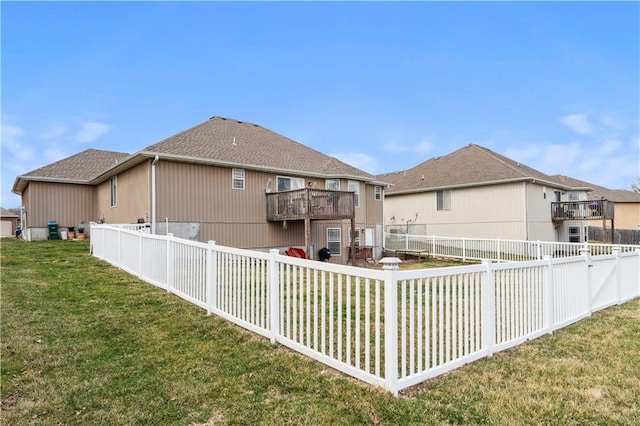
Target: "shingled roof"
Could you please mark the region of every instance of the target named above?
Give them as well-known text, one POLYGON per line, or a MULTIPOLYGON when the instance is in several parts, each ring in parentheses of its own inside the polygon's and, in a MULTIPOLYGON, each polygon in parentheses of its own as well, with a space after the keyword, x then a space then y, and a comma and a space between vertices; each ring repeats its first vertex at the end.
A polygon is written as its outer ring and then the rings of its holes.
POLYGON ((372 180, 374 176, 272 131, 255 124, 222 117, 212 117, 213 118, 141 150, 141 154, 166 156, 186 161, 206 160, 213 163, 259 169, 295 172, 327 176, 352 177, 368 180, 372 180))
POLYGON ((129 154, 117 152, 93 149, 88 149, 79 153, 32 171, 17 177, 14 186, 14 192, 21 192, 26 185, 26 181, 35 180, 85 184, 112 167, 127 158, 129 154))
POLYGON ((569 186, 580 186, 592 188, 592 192, 588 192, 588 200, 598 200, 603 198, 618 203, 632 202, 640 203, 640 193, 626 190, 615 190, 563 175, 555 175, 551 177, 557 181, 569 186))
POLYGON ((478 145, 471 144, 445 156, 432 158, 408 170, 377 175, 378 179, 389 182, 393 185, 384 192, 388 195, 436 190, 442 188, 448 188, 483 185, 514 181, 537 180, 552 186, 557 186, 562 188, 566 186, 556 181, 551 177, 541 172, 478 145))

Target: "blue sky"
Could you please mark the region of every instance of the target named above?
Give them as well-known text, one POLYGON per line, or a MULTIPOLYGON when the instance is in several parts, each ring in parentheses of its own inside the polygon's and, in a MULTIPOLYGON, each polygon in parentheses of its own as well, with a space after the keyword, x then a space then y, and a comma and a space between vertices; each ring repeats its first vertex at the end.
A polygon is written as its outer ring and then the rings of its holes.
POLYGON ((549 174, 563 174, 612 188, 629 189, 640 173, 640 4, 636 2, 488 2, 330 3, 112 2, 1 2, 2 155, 2 207, 19 206, 19 197, 9 192, 16 176, 91 147, 131 153, 217 115, 256 123, 374 174, 410 168, 432 157, 447 154, 470 143, 479 144, 549 174))

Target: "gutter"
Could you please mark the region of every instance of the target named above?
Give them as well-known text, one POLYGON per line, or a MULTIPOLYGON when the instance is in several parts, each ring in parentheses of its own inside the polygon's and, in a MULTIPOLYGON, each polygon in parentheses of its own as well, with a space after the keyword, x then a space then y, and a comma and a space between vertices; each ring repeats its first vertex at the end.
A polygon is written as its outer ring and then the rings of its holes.
POLYGON ((157 154, 151 164, 151 229, 153 234, 157 234, 156 223, 156 164, 160 158, 157 154))

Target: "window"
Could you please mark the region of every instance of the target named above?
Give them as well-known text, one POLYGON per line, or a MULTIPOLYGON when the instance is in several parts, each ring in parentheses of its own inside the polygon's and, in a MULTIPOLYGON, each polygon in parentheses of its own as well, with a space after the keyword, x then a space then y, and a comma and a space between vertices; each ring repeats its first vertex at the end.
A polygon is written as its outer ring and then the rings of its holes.
POLYGON ((356 181, 350 180, 348 182, 348 191, 353 192, 355 193, 354 200, 354 207, 359 207, 359 198, 360 186, 360 182, 356 181))
POLYGON ((576 191, 569 191, 568 194, 568 200, 571 201, 578 201, 579 199, 579 193, 576 191))
POLYGON ((325 181, 325 185, 327 190, 332 190, 339 191, 340 189, 340 181, 337 179, 326 179, 325 181))
POLYGON ((580 241, 580 227, 576 226, 571 226, 568 228, 568 232, 569 242, 579 243, 580 241))
POLYGON ((232 188, 235 189, 244 190, 245 188, 245 170, 243 169, 233 169, 232 172, 232 188))
POLYGON ((381 200, 382 198, 382 187, 378 185, 377 184, 374 188, 374 199, 377 200, 381 200))
POLYGON ((115 176, 110 179, 110 206, 114 208, 117 204, 117 176, 115 176))
POLYGON ((285 177, 277 176, 277 191, 286 191, 291 190, 300 189, 304 188, 305 184, 304 179, 300 178, 285 177))
MULTIPOLYGON (((364 229, 359 228, 355 228, 354 241, 354 243, 355 247, 359 247, 361 243, 361 235, 364 235, 364 229)), ((349 238, 351 237, 351 228, 349 228, 349 238)), ((350 244, 350 240, 349 239, 349 244, 350 244)))
POLYGON ((437 191, 436 195, 437 201, 437 210, 440 211, 447 210, 451 210, 451 190, 444 190, 442 191, 437 191))
POLYGON ((327 246, 332 256, 341 256, 341 228, 327 228, 327 246))

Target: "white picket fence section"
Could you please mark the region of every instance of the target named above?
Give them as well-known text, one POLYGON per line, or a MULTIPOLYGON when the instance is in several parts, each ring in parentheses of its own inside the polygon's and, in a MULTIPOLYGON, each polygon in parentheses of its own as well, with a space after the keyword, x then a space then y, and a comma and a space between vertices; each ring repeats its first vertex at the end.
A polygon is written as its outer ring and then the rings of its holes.
POLYGON ((615 247, 620 252, 630 252, 640 249, 640 245, 628 245, 593 243, 576 243, 491 239, 432 236, 392 233, 385 233, 385 250, 396 251, 441 257, 457 258, 464 260, 491 260, 499 262, 508 261, 541 260, 544 256, 559 257, 579 256, 581 249, 588 249, 592 255, 599 255, 612 254, 615 247))
POLYGON ((265 253, 194 242, 167 236, 158 236, 106 225, 91 225, 91 247, 93 255, 232 322, 368 383, 384 387, 395 395, 400 391, 463 365, 565 326, 590 315, 593 311, 640 297, 640 251, 591 256, 586 252, 579 256, 504 263, 485 261, 481 264, 447 268, 399 271, 391 258, 385 270, 361 268, 283 256, 275 250, 265 253))

